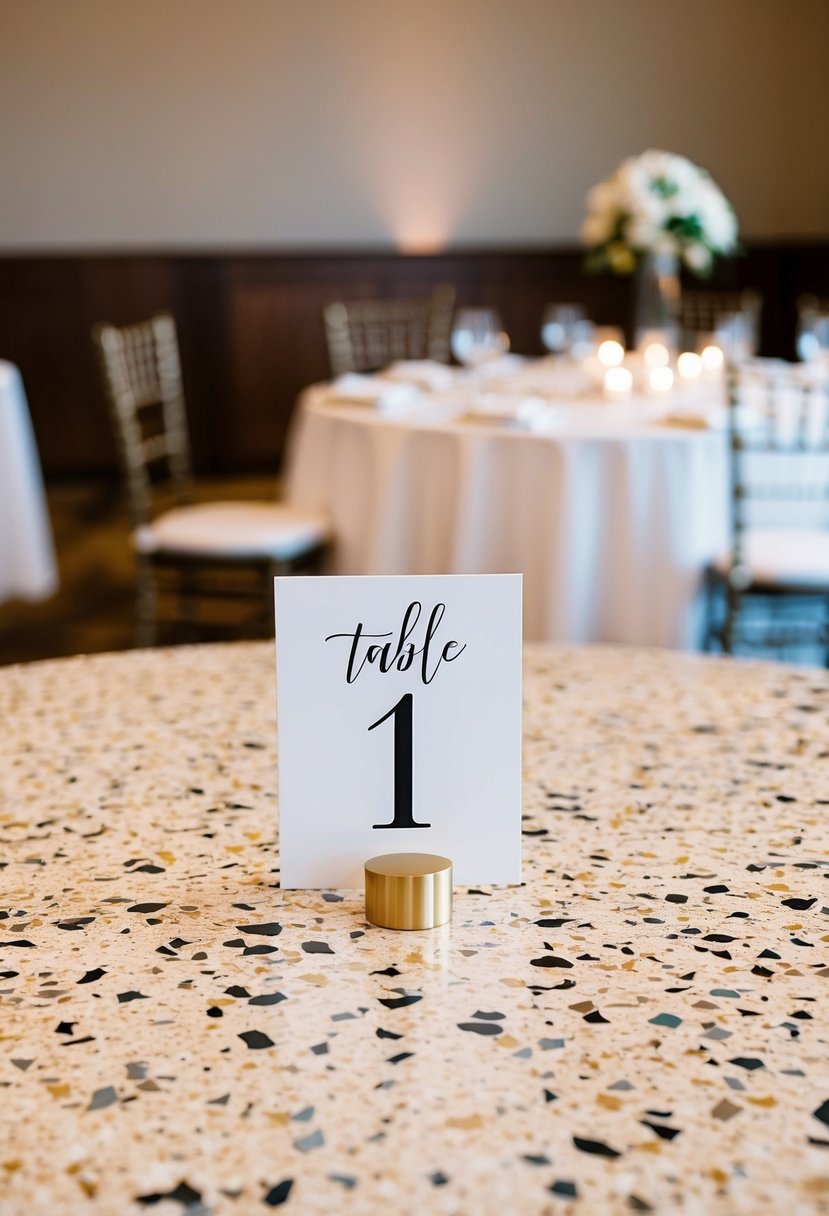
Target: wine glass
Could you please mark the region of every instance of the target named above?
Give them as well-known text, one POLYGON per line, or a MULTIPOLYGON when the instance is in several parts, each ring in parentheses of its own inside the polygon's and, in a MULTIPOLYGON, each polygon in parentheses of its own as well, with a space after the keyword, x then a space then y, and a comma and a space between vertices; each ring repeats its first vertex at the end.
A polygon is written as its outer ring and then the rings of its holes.
POLYGON ((499 315, 496 310, 488 308, 463 308, 457 312, 453 325, 450 342, 452 352, 457 361, 470 368, 480 367, 497 359, 509 349, 509 337, 503 329, 499 315))
POLYGON ((739 311, 725 314, 718 318, 715 330, 715 341, 730 362, 739 363, 751 359, 756 354, 757 344, 756 326, 754 316, 747 311, 739 311))
POLYGON ((798 358, 805 363, 817 364, 829 360, 829 314, 809 309, 801 312, 798 321, 796 343, 798 358))
POLYGON ((541 336, 542 342, 547 350, 556 355, 569 355, 585 326, 589 324, 583 305, 571 303, 547 304, 542 315, 541 336))

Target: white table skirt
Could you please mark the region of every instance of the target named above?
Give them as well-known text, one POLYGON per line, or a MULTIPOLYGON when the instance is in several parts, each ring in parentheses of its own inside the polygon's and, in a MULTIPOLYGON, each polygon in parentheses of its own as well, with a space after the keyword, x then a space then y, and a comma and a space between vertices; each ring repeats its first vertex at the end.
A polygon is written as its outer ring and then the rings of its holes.
POLYGON ((57 565, 38 456, 22 382, 17 368, 11 363, 0 361, 0 601, 11 598, 34 600, 45 598, 54 592, 58 584, 57 565))
POLYGON ((727 443, 724 433, 620 422, 608 425, 607 411, 596 411, 597 425, 585 424, 590 410, 554 433, 536 434, 500 426, 389 417, 369 408, 332 404, 323 389, 315 386, 301 397, 289 446, 288 495, 294 504, 328 509, 335 538, 334 572, 361 574, 524 572, 524 633, 527 640, 622 643, 688 648, 699 645, 703 626, 701 588, 704 566, 728 543, 727 443))

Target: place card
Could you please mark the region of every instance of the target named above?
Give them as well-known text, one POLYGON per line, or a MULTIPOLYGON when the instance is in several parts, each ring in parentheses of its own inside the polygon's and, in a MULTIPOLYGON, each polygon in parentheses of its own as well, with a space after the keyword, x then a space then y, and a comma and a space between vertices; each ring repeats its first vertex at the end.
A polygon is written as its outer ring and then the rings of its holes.
POLYGON ((406 852, 435 853, 453 859, 456 883, 491 884, 520 882, 522 583, 520 574, 474 576, 282 577, 275 579, 281 885, 285 888, 361 888, 365 860, 380 854, 406 852))

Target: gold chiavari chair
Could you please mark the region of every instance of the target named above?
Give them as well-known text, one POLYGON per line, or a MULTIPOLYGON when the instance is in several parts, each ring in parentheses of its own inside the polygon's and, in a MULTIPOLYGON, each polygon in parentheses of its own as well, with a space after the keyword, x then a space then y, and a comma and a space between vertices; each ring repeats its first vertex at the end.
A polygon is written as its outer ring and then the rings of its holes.
POLYGON ((745 648, 772 648, 789 658, 801 648, 820 646, 826 662, 829 618, 829 380, 824 373, 798 365, 770 362, 731 367, 729 371, 729 421, 732 492, 732 533, 730 551, 713 566, 709 642, 718 639, 726 653, 745 648), (721 607, 719 623, 715 620, 717 599, 721 607))
MULTIPOLYGON (((207 608, 223 605, 225 625, 231 605, 253 608, 253 623, 259 631, 272 623, 272 575, 312 566, 328 543, 328 529, 322 516, 271 502, 193 502, 194 487, 176 328, 172 317, 165 314, 121 329, 104 323, 94 327, 93 335, 127 489, 137 570, 137 637, 140 645, 154 644, 162 617, 160 601, 171 602, 174 624, 211 625, 207 608)), ((241 628, 250 627, 250 619, 241 621, 241 628)))
POLYGON ((376 371, 396 359, 429 359, 444 363, 449 361, 450 339, 455 293, 451 285, 440 285, 427 297, 416 299, 384 300, 361 300, 349 302, 332 302, 325 307, 323 317, 332 376, 349 372, 376 371))
POLYGON ((756 290, 748 289, 740 292, 704 291, 684 290, 681 295, 679 320, 682 340, 686 349, 693 349, 699 336, 714 334, 725 319, 740 316, 750 331, 753 350, 756 354, 759 343, 760 321, 762 306, 762 296, 756 290))

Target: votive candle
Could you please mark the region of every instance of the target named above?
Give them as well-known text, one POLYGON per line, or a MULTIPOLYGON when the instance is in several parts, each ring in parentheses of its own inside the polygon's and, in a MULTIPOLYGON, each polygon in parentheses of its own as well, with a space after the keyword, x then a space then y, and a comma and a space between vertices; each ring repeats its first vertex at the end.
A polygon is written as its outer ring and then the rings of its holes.
POLYGON ((707 371, 718 371, 722 368, 724 361, 724 355, 722 349, 718 346, 712 344, 704 347, 701 352, 700 357, 703 368, 707 371))
POLYGON ((648 384, 650 389, 657 392, 663 392, 668 391, 673 387, 674 379, 674 375, 672 369, 667 366, 653 366, 649 368, 648 377, 648 384))
POLYGON ((679 355, 677 362, 677 369, 681 378, 685 380, 693 380, 699 378, 703 369, 702 361, 700 356, 692 352, 684 352, 679 355))
POLYGON ((603 366, 608 367, 616 367, 622 364, 624 357, 624 348, 621 343, 615 340, 609 339, 600 343, 597 352, 598 359, 603 366))
POLYGON ((604 375, 604 388, 609 395, 616 396, 624 396, 631 392, 633 384, 633 377, 631 372, 628 368, 621 366, 612 366, 607 368, 604 375))

